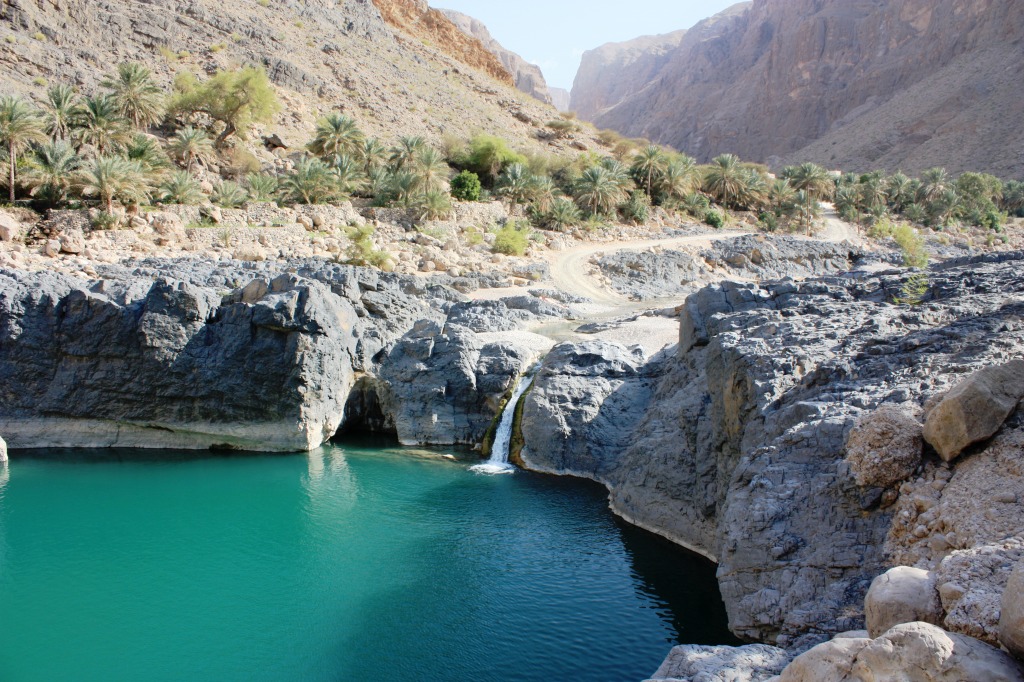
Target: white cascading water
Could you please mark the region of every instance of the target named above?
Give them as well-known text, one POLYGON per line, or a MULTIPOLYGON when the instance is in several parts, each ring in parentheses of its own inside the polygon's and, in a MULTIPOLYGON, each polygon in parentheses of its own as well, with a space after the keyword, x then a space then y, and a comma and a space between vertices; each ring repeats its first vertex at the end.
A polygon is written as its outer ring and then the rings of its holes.
POLYGON ((537 370, 532 370, 521 378, 512 395, 505 407, 494 436, 491 449, 491 456, 487 462, 471 467, 471 471, 483 474, 506 474, 513 473, 515 469, 509 462, 510 446, 516 406, 532 382, 537 370))

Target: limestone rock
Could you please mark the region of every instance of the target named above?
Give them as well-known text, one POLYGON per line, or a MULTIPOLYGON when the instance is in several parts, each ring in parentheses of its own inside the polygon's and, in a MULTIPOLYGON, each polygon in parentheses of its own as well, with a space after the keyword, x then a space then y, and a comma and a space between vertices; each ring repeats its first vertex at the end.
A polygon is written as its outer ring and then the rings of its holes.
POLYGON ((57 239, 48 239, 43 246, 43 252, 47 257, 55 258, 61 253, 61 242, 57 239))
POLYGON ((888 488, 908 478, 921 463, 923 445, 922 428, 918 421, 903 408, 893 405, 885 405, 859 419, 847 438, 846 456, 859 486, 888 488))
POLYGON ((784 650, 766 645, 757 644, 739 647, 688 645, 676 646, 648 682, 675 682, 679 680, 706 682, 765 682, 782 671, 790 660, 790 655, 784 650))
POLYGON ((20 239, 22 234, 22 228, 20 222, 4 211, 0 210, 0 241, 16 241, 20 239))
POLYGON ((999 642, 1017 657, 1024 660, 1024 560, 1017 564, 1002 595, 999 628, 999 642))
POLYGON ((1014 360, 1004 365, 989 367, 977 372, 954 387, 929 413, 924 429, 924 438, 946 462, 953 460, 969 445, 988 439, 996 433, 1024 396, 1024 360, 1014 360))
POLYGON ((8 460, 7 445, 5 440, 0 436, 0 464, 4 463, 8 460))
POLYGON ((919 680, 923 682, 1024 682, 1024 673, 1014 659, 990 645, 966 636, 947 632, 931 624, 920 622, 897 625, 864 648, 858 656, 854 669, 855 679, 883 682, 901 682, 905 680, 919 680))
POLYGON ((965 636, 946 632, 930 623, 914 622, 895 626, 877 639, 835 639, 817 646, 798 657, 783 671, 779 682, 1024 682, 1024 674, 1016 661, 1004 653, 984 643, 965 636))
POLYGON ((871 642, 871 638, 857 638, 843 637, 821 644, 798 656, 784 670, 779 678, 780 682, 852 682, 857 679, 852 672, 858 656, 871 642))
POLYGON ((60 251, 64 253, 73 254, 81 254, 85 249, 85 244, 84 237, 81 232, 76 230, 65 234, 60 237, 60 251))
POLYGON ((902 566, 891 569, 873 581, 866 596, 865 609, 868 634, 876 638, 897 624, 922 621, 938 625, 941 621, 942 611, 934 575, 922 569, 902 566))

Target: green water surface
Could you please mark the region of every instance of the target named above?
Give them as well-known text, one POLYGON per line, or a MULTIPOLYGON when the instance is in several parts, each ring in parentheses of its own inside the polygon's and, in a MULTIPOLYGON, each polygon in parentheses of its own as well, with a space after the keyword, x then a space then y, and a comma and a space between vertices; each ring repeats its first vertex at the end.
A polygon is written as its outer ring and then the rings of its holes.
POLYGON ((468 472, 469 458, 448 459, 432 451, 331 446, 308 455, 273 456, 124 451, 18 452, 0 473, 0 679, 4 681, 386 681, 391 680, 612 681, 645 679, 675 643, 731 643, 711 565, 656 537, 623 524, 607 510, 605 490, 590 483, 526 474, 484 476, 468 472))

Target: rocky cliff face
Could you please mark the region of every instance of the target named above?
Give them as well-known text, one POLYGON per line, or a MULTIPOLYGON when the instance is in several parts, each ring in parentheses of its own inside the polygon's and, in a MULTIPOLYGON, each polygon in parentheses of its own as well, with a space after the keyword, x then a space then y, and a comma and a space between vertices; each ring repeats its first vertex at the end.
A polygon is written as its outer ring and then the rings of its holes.
POLYGON ((553 106, 560 112, 566 112, 571 111, 571 95, 569 91, 562 88, 549 87, 549 93, 551 97, 553 106))
POLYGON ((1003 362, 1024 349, 1021 254, 1004 263, 977 263, 931 271, 931 300, 915 309, 890 303, 903 284, 898 274, 862 279, 837 277, 794 283, 712 285, 690 296, 682 312, 679 348, 650 358, 614 344, 592 342, 558 345, 547 357, 523 408, 521 461, 535 469, 590 477, 609 485, 613 507, 627 519, 718 560, 720 584, 734 632, 744 637, 799 648, 826 633, 860 629, 863 597, 872 579, 887 568, 886 539, 892 525, 899 483, 858 482, 847 459, 847 439, 856 422, 885 404, 919 415, 925 402, 979 368, 1003 362))
POLYGON ((528 63, 519 55, 506 49, 491 35, 485 24, 477 19, 453 10, 441 9, 440 11, 457 27, 467 35, 480 41, 484 48, 497 57, 503 67, 512 77, 516 88, 525 93, 546 104, 552 104, 552 98, 542 72, 538 66, 528 63))
POLYGON ((1024 161, 1010 151, 1020 147, 1022 132, 1012 123, 1024 113, 1024 105, 1016 95, 1024 86, 1024 52, 1021 48, 1024 6, 1012 0, 857 0, 758 0, 694 27, 670 53, 656 73, 619 102, 599 98, 583 73, 573 100, 595 104, 577 107, 600 126, 670 144, 703 160, 730 151, 751 160, 779 164, 803 159, 852 170, 880 169, 918 171, 937 164, 953 170, 985 170, 1009 177, 1024 171, 1024 161))
POLYGON ((631 41, 607 44, 584 53, 571 92, 570 108, 585 120, 597 120, 600 115, 634 95, 651 81, 666 65, 673 49, 677 48, 686 32, 682 30, 665 35, 641 37, 631 41))

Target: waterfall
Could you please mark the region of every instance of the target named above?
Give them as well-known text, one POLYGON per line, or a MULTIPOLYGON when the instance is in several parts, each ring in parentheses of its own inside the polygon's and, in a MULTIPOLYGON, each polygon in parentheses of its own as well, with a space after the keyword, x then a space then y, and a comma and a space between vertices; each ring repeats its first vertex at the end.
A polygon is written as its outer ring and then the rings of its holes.
POLYGON ((510 446, 516 408, 522 397, 531 384, 536 372, 535 367, 520 379, 502 414, 492 442, 491 455, 487 462, 471 467, 471 471, 486 474, 504 474, 513 472, 514 468, 509 462, 510 446))

